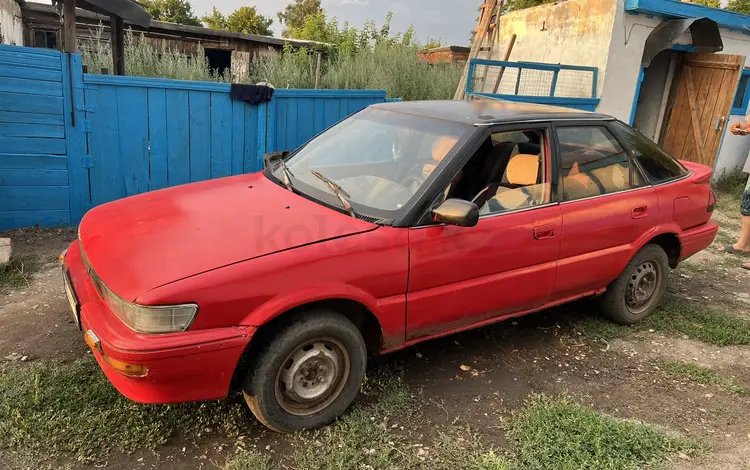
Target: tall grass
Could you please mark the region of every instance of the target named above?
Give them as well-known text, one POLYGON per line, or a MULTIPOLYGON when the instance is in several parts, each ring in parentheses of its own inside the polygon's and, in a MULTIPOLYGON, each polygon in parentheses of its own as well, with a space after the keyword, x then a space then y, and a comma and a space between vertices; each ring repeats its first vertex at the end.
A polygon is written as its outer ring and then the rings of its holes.
MULTIPOLYGON (((389 44, 378 44, 372 48, 363 49, 352 55, 334 55, 323 59, 319 87, 330 89, 385 89, 389 96, 412 100, 435 99, 451 99, 463 72, 463 67, 455 64, 427 64, 420 60, 418 50, 413 47, 389 44)), ((247 83, 267 82, 278 88, 314 88, 316 79, 316 55, 304 49, 296 50, 286 49, 282 52, 258 57, 252 65, 249 75, 234 76, 228 71, 222 75, 211 69, 202 48, 195 54, 189 54, 164 46, 153 46, 146 38, 128 31, 125 38, 125 69, 127 75, 192 80, 247 83)), ((112 74, 112 56, 109 41, 103 38, 101 29, 94 32, 91 38, 80 41, 79 45, 83 58, 83 63, 90 73, 101 73, 104 68, 112 74)))
MULTIPOLYGON (((452 99, 464 68, 455 64, 428 64, 421 61, 415 48, 382 44, 370 49, 361 50, 355 54, 330 58, 324 61, 319 88, 342 89, 385 89, 390 97, 398 97, 407 100, 438 99, 452 99)), ((314 88, 316 58, 305 51, 286 51, 282 54, 274 54, 257 59, 250 74, 253 81, 266 81, 279 88, 314 88)))

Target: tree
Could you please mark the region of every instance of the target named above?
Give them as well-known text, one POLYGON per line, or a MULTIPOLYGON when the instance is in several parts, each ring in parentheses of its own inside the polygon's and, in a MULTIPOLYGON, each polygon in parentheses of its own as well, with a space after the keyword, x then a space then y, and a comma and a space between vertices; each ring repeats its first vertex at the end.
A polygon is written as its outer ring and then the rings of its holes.
POLYGON ((428 49, 439 48, 443 46, 442 41, 438 39, 431 38, 421 47, 424 49, 428 49))
POLYGON ((730 0, 726 8, 728 10, 730 10, 748 15, 750 15, 750 0, 730 0))
POLYGON ((212 29, 220 29, 249 34, 254 34, 267 36, 271 36, 274 34, 270 28, 274 20, 258 13, 255 7, 249 6, 244 6, 239 8, 227 16, 223 14, 214 7, 211 14, 204 16, 201 20, 204 25, 212 29))
POLYGON ((150 13, 154 20, 171 22, 181 24, 197 26, 201 25, 200 21, 195 15, 193 11, 192 6, 188 0, 141 0, 141 5, 150 13))
POLYGON ((691 0, 693 4, 694 3, 699 4, 705 6, 716 8, 721 8, 721 5, 719 0, 691 0))
POLYGON ((292 29, 299 29, 303 27, 307 18, 312 15, 322 12, 321 4, 321 0, 294 0, 294 2, 286 6, 283 12, 277 14, 279 20, 284 26, 282 37, 290 37, 292 29))

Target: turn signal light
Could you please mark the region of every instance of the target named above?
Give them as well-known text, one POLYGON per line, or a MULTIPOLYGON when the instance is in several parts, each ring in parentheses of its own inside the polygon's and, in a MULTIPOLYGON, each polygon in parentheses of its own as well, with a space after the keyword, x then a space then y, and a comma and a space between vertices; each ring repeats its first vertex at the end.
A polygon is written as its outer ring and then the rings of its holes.
POLYGON ((133 364, 118 360, 102 353, 102 357, 105 362, 118 372, 124 375, 132 377, 145 377, 148 373, 148 368, 142 364, 133 364))

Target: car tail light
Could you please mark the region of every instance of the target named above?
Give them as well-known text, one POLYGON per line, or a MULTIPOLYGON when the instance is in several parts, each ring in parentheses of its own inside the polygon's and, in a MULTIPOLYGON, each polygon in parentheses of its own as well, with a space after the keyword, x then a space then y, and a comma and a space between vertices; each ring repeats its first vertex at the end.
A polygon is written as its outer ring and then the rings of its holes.
POLYGON ((716 203, 716 197, 712 189, 709 189, 709 196, 708 200, 707 211, 708 213, 712 213, 714 211, 716 203))

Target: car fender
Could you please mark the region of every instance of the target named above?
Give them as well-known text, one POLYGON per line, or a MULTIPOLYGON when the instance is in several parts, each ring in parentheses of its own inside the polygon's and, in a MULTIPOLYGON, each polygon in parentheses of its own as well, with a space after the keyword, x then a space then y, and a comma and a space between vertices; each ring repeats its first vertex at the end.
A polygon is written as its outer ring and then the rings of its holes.
POLYGON ((274 297, 247 314, 240 324, 244 326, 262 326, 277 317, 295 308, 318 301, 338 299, 349 300, 362 304, 376 316, 380 318, 382 313, 379 308, 379 302, 374 296, 359 288, 344 283, 327 283, 313 285, 305 288, 274 297))

